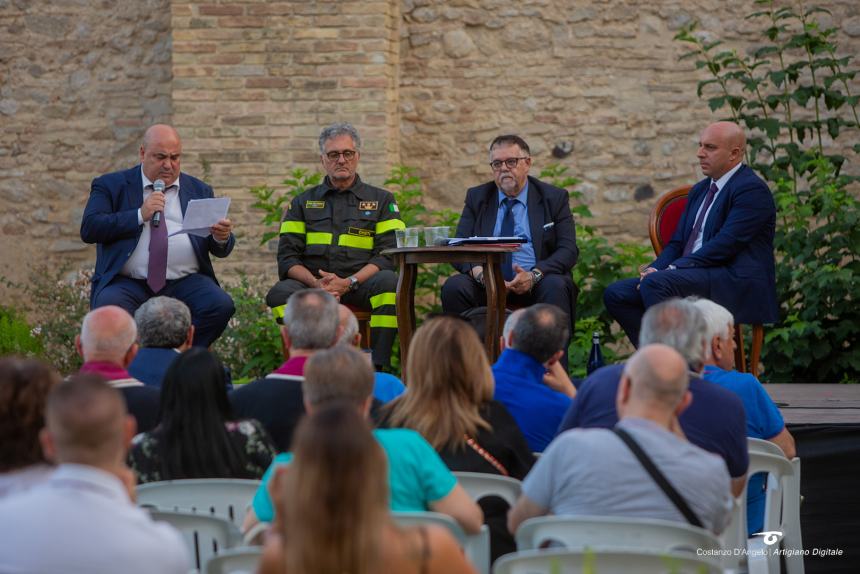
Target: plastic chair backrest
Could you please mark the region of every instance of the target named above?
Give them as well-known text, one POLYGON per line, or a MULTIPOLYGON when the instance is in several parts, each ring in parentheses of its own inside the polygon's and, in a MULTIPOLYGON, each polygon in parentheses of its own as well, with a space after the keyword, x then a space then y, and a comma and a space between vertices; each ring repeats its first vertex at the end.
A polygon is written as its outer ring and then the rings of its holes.
POLYGON ((464 550, 465 555, 481 574, 490 574, 490 545, 489 530, 487 525, 483 525, 479 534, 467 535, 461 526, 451 517, 444 514, 429 511, 427 512, 392 512, 392 516, 397 524, 403 527, 413 527, 423 525, 435 525, 445 527, 454 537, 457 542, 464 550))
POLYGON ((198 570, 213 556, 238 544, 241 539, 241 534, 236 526, 226 518, 211 515, 174 511, 149 510, 153 520, 167 522, 180 531, 198 570))
POLYGON ((484 473, 454 471, 453 473, 459 483, 475 501, 487 496, 497 496, 505 500, 512 508, 521 494, 521 482, 516 479, 499 475, 484 473))
POLYGON ((685 209, 689 192, 692 186, 687 185, 672 190, 660 196, 651 212, 649 220, 649 234, 655 254, 659 255, 665 246, 671 239, 685 209))
POLYGON ((626 572, 641 574, 665 574, 669 572, 676 574, 715 574, 722 573, 722 569, 713 560, 695 555, 666 553, 644 550, 628 550, 596 548, 576 551, 552 549, 546 550, 528 550, 505 555, 497 560, 493 569, 493 574, 549 574, 575 572, 617 573, 626 572))
POLYGON ((205 574, 254 574, 257 570, 262 554, 263 549, 259 546, 245 546, 231 549, 221 552, 207 561, 205 565, 205 574))
POLYGON ((521 550, 541 548, 546 542, 556 542, 571 550, 583 550, 587 547, 615 548, 633 550, 645 550, 669 553, 682 553, 696 555, 698 549, 715 551, 721 549, 722 545, 718 538, 706 530, 683 523, 656 519, 594 516, 548 516, 529 519, 521 524, 516 534, 517 548, 521 550))
POLYGON ((142 506, 150 505, 162 510, 172 510, 225 517, 241 528, 247 509, 261 483, 259 480, 235 479, 186 479, 148 483, 137 486, 137 503, 142 506))
POLYGON ((756 452, 776 455, 779 456, 784 456, 782 449, 777 445, 770 441, 748 437, 747 439, 748 449, 749 453, 756 452))

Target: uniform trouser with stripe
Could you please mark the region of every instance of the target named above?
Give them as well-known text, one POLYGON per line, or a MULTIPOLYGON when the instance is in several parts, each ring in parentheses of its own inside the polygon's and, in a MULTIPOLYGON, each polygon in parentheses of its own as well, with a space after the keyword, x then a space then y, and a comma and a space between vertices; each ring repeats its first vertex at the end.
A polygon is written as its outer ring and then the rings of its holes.
MULTIPOLYGON (((355 292, 345 294, 340 300, 343 304, 371 311, 370 325, 371 329, 371 342, 363 341, 364 345, 371 344, 373 364, 377 367, 390 365, 391 350, 397 330, 397 323, 395 307, 395 296, 397 276, 392 270, 381 270, 359 285, 355 292)), ((292 279, 286 279, 275 284, 268 293, 266 299, 267 305, 272 308, 276 318, 280 323, 287 299, 294 293, 308 287, 299 281, 292 279)))

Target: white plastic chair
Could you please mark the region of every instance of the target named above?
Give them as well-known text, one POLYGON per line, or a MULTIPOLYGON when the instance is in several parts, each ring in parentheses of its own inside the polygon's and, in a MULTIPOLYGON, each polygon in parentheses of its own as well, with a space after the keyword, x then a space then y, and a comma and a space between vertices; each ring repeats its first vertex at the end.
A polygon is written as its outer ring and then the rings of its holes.
POLYGON ((205 574, 254 574, 257 570, 263 551, 262 547, 258 546, 247 546, 230 549, 219 553, 208 560, 205 566, 205 574))
POLYGON ((237 479, 183 479, 142 484, 137 487, 137 503, 142 506, 153 506, 160 510, 170 510, 220 516, 228 519, 241 528, 246 513, 261 482, 257 480, 237 479))
POLYGON ((698 550, 712 552, 714 557, 710 562, 718 562, 722 545, 717 537, 705 530, 688 524, 657 519, 595 516, 545 516, 529 519, 522 523, 516 533, 517 548, 521 551, 540 548, 547 542, 558 543, 570 550, 583 550, 587 548, 608 548, 690 554, 695 556, 698 550))
POLYGON ((748 449, 749 452, 757 452, 784 456, 782 449, 777 445, 770 441, 748 437, 747 439, 748 449))
POLYGON ((780 548, 790 549, 792 556, 785 556, 787 572, 791 574, 802 574, 804 570, 800 521, 800 460, 788 461, 782 454, 778 455, 750 451, 749 475, 766 471, 779 485, 773 492, 780 494, 766 497, 763 531, 780 533, 775 536, 760 535, 749 538, 747 542, 748 558, 747 563, 750 574, 778 574, 780 570, 780 557, 775 551, 780 548), (772 540, 771 544, 765 543, 772 540))
POLYGON ((217 516, 174 511, 150 510, 150 514, 154 520, 168 523, 180 531, 198 570, 210 559, 217 554, 238 544, 241 539, 241 534, 236 526, 226 518, 217 516))
POLYGON ((551 550, 528 550, 505 555, 497 560, 493 569, 493 574, 556 574, 578 572, 654 574, 665 574, 669 572, 676 574, 717 574, 722 572, 720 567, 702 557, 686 554, 660 553, 655 551, 610 549, 565 550, 553 549, 551 550))
POLYGON ((461 526, 451 517, 444 514, 429 511, 427 512, 392 512, 392 517, 401 527, 410 527, 435 524, 447 528, 464 550, 465 555, 481 574, 490 574, 490 563, 491 561, 489 527, 483 524, 478 535, 467 535, 461 526))
POLYGON ((494 474, 456 471, 452 472, 458 481, 475 502, 486 496, 497 496, 505 500, 513 508, 521 493, 521 482, 516 479, 494 474))
POLYGON ((723 568, 730 572, 741 572, 746 570, 746 557, 744 551, 746 549, 748 528, 747 523, 747 487, 742 490, 741 495, 734 499, 730 522, 720 537, 722 544, 726 551, 721 560, 723 568))

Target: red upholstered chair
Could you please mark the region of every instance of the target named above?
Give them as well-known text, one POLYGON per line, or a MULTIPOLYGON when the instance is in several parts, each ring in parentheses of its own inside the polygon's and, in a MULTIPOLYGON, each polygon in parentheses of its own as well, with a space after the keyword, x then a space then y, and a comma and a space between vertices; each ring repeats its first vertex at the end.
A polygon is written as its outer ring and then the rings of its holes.
MULTIPOLYGON (((688 185, 671 190, 659 197, 655 206, 651 212, 649 220, 649 231, 650 239, 656 255, 660 255, 664 247, 670 240, 678 224, 686 206, 688 194, 692 186, 688 185)), ((749 363, 747 363, 743 335, 743 324, 735 324, 734 338, 736 343, 735 358, 736 367, 739 371, 752 373, 757 378, 759 364, 763 342, 763 325, 759 324, 752 325, 752 346, 749 363)))

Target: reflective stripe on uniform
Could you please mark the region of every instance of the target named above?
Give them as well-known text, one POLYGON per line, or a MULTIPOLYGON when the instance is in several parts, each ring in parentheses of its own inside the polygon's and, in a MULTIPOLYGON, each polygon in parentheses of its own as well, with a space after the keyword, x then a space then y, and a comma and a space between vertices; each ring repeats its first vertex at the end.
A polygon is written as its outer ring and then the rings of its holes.
POLYGON ((322 232, 308 232, 306 236, 306 245, 329 245, 332 243, 333 235, 332 233, 322 232))
POLYGON ((282 320, 285 312, 286 304, 280 306, 274 307, 271 310, 273 315, 276 320, 282 320))
POLYGON ((367 250, 372 250, 374 243, 373 237, 364 237, 344 234, 339 236, 338 245, 343 246, 367 250))
POLYGON ((377 223, 375 227, 375 232, 377 235, 385 233, 393 230, 400 229, 405 229, 405 224, 402 220, 396 219, 392 219, 377 223))
POLYGON ((396 316, 392 315, 372 315, 370 319, 370 328, 398 328, 396 316))
POLYGON ((306 226, 305 222, 299 221, 284 221, 281 225, 280 229, 280 233, 288 233, 305 234, 306 230, 306 226))
POLYGON ((374 296, 370 297, 369 301, 373 310, 381 306, 388 305, 396 305, 396 293, 392 292, 385 292, 374 296))

